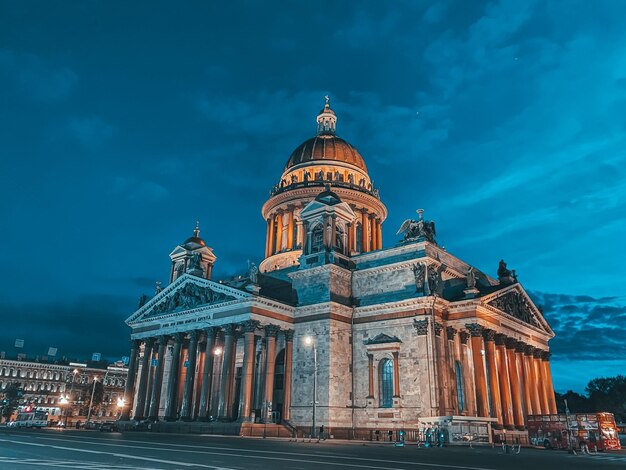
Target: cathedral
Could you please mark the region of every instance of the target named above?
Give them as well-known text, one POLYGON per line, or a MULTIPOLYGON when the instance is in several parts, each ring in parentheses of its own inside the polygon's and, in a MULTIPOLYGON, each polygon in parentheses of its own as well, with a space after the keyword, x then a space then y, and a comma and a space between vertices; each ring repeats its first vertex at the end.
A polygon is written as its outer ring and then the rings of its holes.
POLYGON ((125 321, 132 328, 125 410, 121 419, 131 422, 150 419, 154 426, 200 425, 204 432, 252 433, 259 428, 312 435, 322 425, 326 434, 339 438, 375 439, 404 429, 408 438, 430 429, 443 429, 450 443, 472 440, 491 441, 492 436, 505 433, 525 440, 527 415, 557 413, 550 370, 548 341, 555 335, 506 262, 501 261, 495 278, 437 246, 435 223, 425 219, 422 211, 401 225, 395 242, 383 247, 382 227, 388 212, 358 150, 337 134, 337 117, 327 100, 317 119, 317 134, 294 149, 261 212, 267 224, 264 260, 245 275, 226 280, 211 279, 216 256, 201 237, 199 227, 171 252, 170 282, 150 299, 142 298, 139 309, 125 321))

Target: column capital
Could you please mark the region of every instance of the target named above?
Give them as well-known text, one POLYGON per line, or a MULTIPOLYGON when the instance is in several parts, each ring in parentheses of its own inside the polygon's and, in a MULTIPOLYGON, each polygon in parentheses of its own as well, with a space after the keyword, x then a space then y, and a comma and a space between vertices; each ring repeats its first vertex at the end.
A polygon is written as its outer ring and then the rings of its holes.
POLYGON ((467 344, 470 336, 470 333, 462 330, 462 331, 459 332, 459 336, 462 344, 467 344))
POLYGON ((450 340, 454 340, 457 331, 454 327, 450 326, 447 326, 446 329, 447 339, 450 340))
POLYGON ((394 360, 397 360, 399 356, 399 351, 393 351, 392 354, 394 358, 394 360))
POLYGON ((248 320, 246 321, 245 321, 240 324, 244 333, 253 333, 259 328, 259 324, 260 322, 256 320, 248 320))
POLYGON ((541 358, 544 361, 548 361, 548 363, 552 354, 550 351, 544 351, 546 350, 542 351, 541 358))
POLYGON ((158 338, 158 343, 161 345, 167 345, 168 341, 169 343, 170 336, 168 335, 160 335, 158 338))
POLYGON ((495 330, 489 329, 484 329, 483 332, 483 336, 484 340, 488 342, 492 342, 495 341, 495 337, 496 333, 495 330))
POLYGON ((188 333, 191 341, 197 341, 199 336, 199 331, 194 329, 189 332, 188 333))
POLYGON ((144 341, 144 345, 147 347, 152 347, 155 341, 155 338, 151 337, 149 338, 145 338, 144 341))
POLYGON ((175 343, 182 343, 184 339, 185 334, 181 332, 179 332, 172 335, 172 336, 175 343))
POLYGON ((484 327, 481 325, 477 323, 468 323, 464 325, 468 330, 471 336, 474 337, 481 337, 483 333, 484 327))
POLYGON ((215 338, 215 336, 218 330, 218 328, 213 326, 210 326, 203 329, 207 339, 210 338, 215 338))
POLYGON ((536 359, 540 359, 541 358, 544 351, 538 348, 534 348, 533 353, 532 353, 534 358, 536 359))
POLYGON ((294 334, 294 330, 292 329, 286 329, 285 331, 284 329, 285 340, 288 342, 292 342, 293 340, 294 334))
POLYGON ((236 332, 236 329, 237 325, 232 323, 228 324, 222 325, 222 329, 224 333, 225 336, 234 336, 236 332))
POLYGON ((523 353, 525 350, 526 344, 522 341, 517 341, 515 347, 515 352, 518 353, 523 353))
POLYGON ((281 328, 277 325, 272 324, 268 324, 264 326, 266 337, 272 337, 276 338, 280 329, 281 328))
POLYGON ((413 325, 419 337, 427 334, 428 332, 428 322, 427 318, 422 320, 414 320, 413 325))
POLYGON ((131 346, 131 350, 140 348, 141 340, 137 339, 134 339, 130 341, 131 346))
POLYGON ((514 338, 507 337, 505 340, 505 344, 507 349, 515 349, 517 346, 518 341, 514 338))
POLYGON ((373 361, 373 354, 371 353, 367 353, 367 356, 369 361, 373 361))
POLYGON ((533 355, 534 347, 530 345, 526 344, 524 344, 524 354, 528 356, 532 356, 533 355))
POLYGON ((436 336, 440 336, 442 331, 443 327, 442 325, 436 322, 434 322, 434 325, 433 325, 435 333, 436 336))
POLYGON ((507 336, 501 333, 496 333, 494 338, 496 346, 503 346, 506 344, 507 336))

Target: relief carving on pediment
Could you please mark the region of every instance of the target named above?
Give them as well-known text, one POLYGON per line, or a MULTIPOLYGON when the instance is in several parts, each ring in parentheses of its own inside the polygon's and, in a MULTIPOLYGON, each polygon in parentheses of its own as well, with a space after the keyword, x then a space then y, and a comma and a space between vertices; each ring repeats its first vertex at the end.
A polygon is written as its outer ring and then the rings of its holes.
POLYGON ((488 304, 516 318, 534 326, 541 326, 533 314, 532 306, 530 304, 522 294, 516 291, 511 291, 491 301, 488 304))
POLYGON ((156 304, 150 313, 153 314, 161 314, 178 310, 188 310, 203 305, 220 303, 235 300, 234 296, 215 291, 208 287, 202 287, 194 283, 188 283, 180 289, 175 291, 156 304))

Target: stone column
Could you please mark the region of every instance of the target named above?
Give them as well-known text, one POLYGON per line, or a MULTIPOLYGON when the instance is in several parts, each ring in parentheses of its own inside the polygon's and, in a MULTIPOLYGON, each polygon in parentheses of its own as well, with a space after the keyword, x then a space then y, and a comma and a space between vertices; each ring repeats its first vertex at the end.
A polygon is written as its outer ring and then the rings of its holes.
POLYGON ((285 330, 285 353, 284 376, 284 386, 283 388, 284 392, 283 415, 282 413, 283 420, 288 421, 290 418, 291 392, 292 372, 293 342, 293 337, 294 333, 293 330, 285 330))
POLYGON ((524 423, 521 388, 521 383, 517 365, 516 352, 517 340, 513 338, 506 338, 506 348, 508 371, 512 402, 513 412, 513 418, 515 427, 520 430, 524 430, 524 423))
POLYGON ((294 231, 294 211, 292 207, 288 213, 289 220, 288 221, 287 245, 287 249, 292 250, 294 247, 293 233, 294 231))
POLYGON ((188 421, 193 419, 192 412, 192 401, 194 386, 198 339, 198 330, 193 330, 189 333, 190 339, 187 363, 187 369, 183 394, 183 399, 181 409, 181 420, 188 421))
POLYGON ((489 381, 489 385, 492 409, 492 417, 497 418, 497 426, 501 427, 503 426, 502 405, 499 387, 498 372, 496 361, 495 338, 495 330, 486 329, 484 333, 486 358, 488 366, 489 381))
POLYGON ((478 416, 485 417, 490 416, 487 392, 486 375, 484 359, 483 327, 475 322, 471 324, 466 324, 466 327, 470 333, 471 337, 471 341, 472 359, 474 368, 474 372, 477 410, 478 416))
POLYGON ((356 220, 352 222, 351 226, 352 240, 351 251, 356 252, 357 250, 357 232, 356 234, 357 226, 357 222, 356 220))
POLYGON ((530 395, 532 408, 532 414, 537 415, 542 414, 539 395, 537 378, 535 372, 533 357, 534 350, 535 348, 529 345, 526 345, 525 350, 525 358, 527 373, 528 371, 529 382, 528 386, 530 391, 530 395))
POLYGON ((372 215, 370 219, 371 240, 371 250, 373 251, 377 249, 377 237, 376 220, 374 216, 372 215))
POLYGON ((267 222, 266 236, 265 255, 266 259, 269 255, 270 237, 271 223, 269 217, 266 222, 267 222))
POLYGON ((468 331, 459 331, 461 364, 463 375, 463 383, 465 394, 465 399, 467 414, 473 416, 477 414, 476 395, 475 393, 471 393, 471 391, 475 390, 473 374, 471 373, 472 369, 470 365, 471 349, 469 345, 470 335, 468 331))
POLYGON ((504 428, 511 430, 515 429, 511 394, 510 377, 508 371, 507 356, 505 344, 507 337, 502 334, 497 334, 495 337, 497 364, 497 368, 501 401, 504 428))
POLYGON ((303 222, 300 220, 296 220, 296 248, 303 248, 304 246, 303 238, 304 238, 303 222))
POLYGON ((174 343, 172 351, 172 357, 168 379, 168 393, 166 398, 165 411, 165 419, 169 421, 176 420, 178 411, 177 406, 178 399, 177 395, 178 385, 179 369, 181 349, 184 336, 182 333, 177 333, 173 335, 174 343))
POLYGON ((374 395, 375 388, 374 375, 373 354, 368 353, 367 355, 368 359, 368 375, 369 381, 368 394, 367 398, 374 399, 374 395))
POLYGON ((245 337, 242 377, 242 399, 240 405, 239 419, 245 421, 250 419, 251 412, 252 394, 254 378, 255 343, 255 332, 258 328, 259 322, 254 320, 248 320, 242 324, 245 337))
POLYGON ((131 350, 129 358, 129 364, 127 378, 125 385, 125 390, 124 395, 125 405, 121 416, 121 420, 129 420, 133 405, 134 399, 135 382, 137 373, 137 364, 140 342, 139 340, 131 340, 131 350))
POLYGON ((275 250, 275 242, 274 238, 275 228, 275 216, 272 216, 270 219, 269 238, 268 245, 268 257, 274 254, 275 250))
POLYGON ((548 402, 549 414, 557 414, 556 400, 555 398, 553 385, 550 368, 550 362, 549 362, 551 354, 549 351, 544 351, 542 358, 542 363, 544 372, 545 384, 548 402))
POLYGON ((274 376, 275 370, 276 340, 277 335, 280 329, 277 325, 270 325, 265 326, 267 352, 266 357, 264 402, 263 404, 264 411, 263 418, 265 422, 271 422, 272 420, 271 413, 273 409, 274 376))
POLYGON ((530 389, 530 378, 526 366, 524 351, 526 346, 524 342, 517 341, 515 350, 517 361, 519 377, 520 377, 523 401, 523 409, 524 421, 527 415, 532 414, 532 407, 530 389))
POLYGON ((206 338, 204 366, 202 373, 202 378, 200 396, 200 401, 198 415, 198 420, 207 420, 209 411, 211 392, 211 386, 213 379, 214 351, 216 332, 216 327, 209 327, 205 329, 206 338))
POLYGON ((141 420, 145 418, 144 414, 145 410, 146 399, 149 371, 151 367, 150 361, 152 354, 152 348, 154 340, 153 338, 148 338, 144 343, 144 352, 141 363, 141 374, 139 380, 134 420, 141 420))
POLYGON ((393 398, 400 398, 400 384, 399 361, 399 352, 394 350, 393 355, 393 371, 394 375, 393 392, 393 398))
POLYGON ((377 223, 377 240, 378 244, 377 249, 382 249, 382 221, 379 220, 377 223))
POLYGON ((279 212, 276 219, 277 230, 276 233, 276 244, 275 253, 280 253, 282 250, 282 244, 283 222, 283 213, 279 212))
POLYGON ((440 415, 447 415, 451 411, 448 386, 448 373, 446 365, 446 358, 445 345, 447 340, 442 337, 443 326, 435 321, 433 327, 435 335, 434 339, 435 343, 435 353, 434 357, 435 363, 435 374, 438 386, 439 411, 440 415))
POLYGON ((167 336, 159 336, 159 344, 157 362, 152 390, 152 394, 149 412, 148 415, 149 419, 156 421, 158 420, 159 407, 160 403, 163 378, 164 361, 164 357, 169 337, 167 336))
POLYGON ((543 377, 542 356, 544 351, 538 348, 536 348, 533 353, 533 364, 535 371, 536 385, 538 389, 539 401, 539 405, 541 410, 541 414, 549 414, 549 410, 548 399, 545 386, 545 377, 543 377))
POLYGON ((232 324, 228 324, 223 326, 224 332, 224 346, 222 362, 222 367, 220 381, 220 386, 218 410, 218 417, 221 419, 230 419, 230 406, 229 401, 231 393, 230 392, 234 378, 232 375, 232 363, 234 355, 235 341, 235 335, 236 325, 232 324))
POLYGON ((362 212, 362 252, 365 253, 369 251, 369 229, 368 231, 369 226, 368 222, 367 213, 364 209, 362 212))

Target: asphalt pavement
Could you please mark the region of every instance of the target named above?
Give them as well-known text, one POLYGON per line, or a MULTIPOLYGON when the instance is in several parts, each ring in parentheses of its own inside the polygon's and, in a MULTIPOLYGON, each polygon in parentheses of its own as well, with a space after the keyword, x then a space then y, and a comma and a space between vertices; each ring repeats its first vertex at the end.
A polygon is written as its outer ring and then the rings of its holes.
POLYGON ((134 470, 139 469, 203 469, 245 470, 270 469, 316 470, 327 469, 410 470, 517 470, 561 469, 576 470, 626 468, 626 453, 604 453, 574 456, 561 451, 522 448, 519 454, 504 454, 501 449, 489 447, 463 447, 423 448, 411 443, 399 448, 387 443, 365 443, 350 441, 292 442, 287 440, 172 434, 158 434, 149 432, 103 433, 96 431, 56 430, 16 430, 9 428, 0 428, 0 470, 53 468, 134 470))

